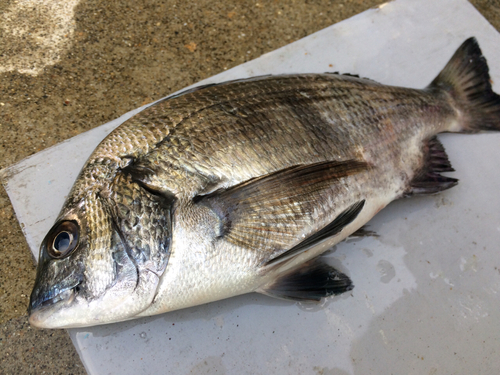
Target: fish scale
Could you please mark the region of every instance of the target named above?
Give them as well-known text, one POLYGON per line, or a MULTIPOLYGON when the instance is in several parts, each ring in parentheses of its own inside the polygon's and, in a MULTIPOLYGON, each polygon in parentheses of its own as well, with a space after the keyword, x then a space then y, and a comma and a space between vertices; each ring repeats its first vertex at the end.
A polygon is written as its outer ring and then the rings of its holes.
MULTIPOLYGON (((286 131, 280 127, 285 125, 284 121, 280 121, 275 114, 270 114, 262 119, 260 105, 248 104, 251 108, 257 108, 254 121, 244 118, 244 124, 251 123, 252 129, 240 128, 233 130, 232 122, 237 121, 230 118, 229 123, 223 110, 222 115, 212 107, 210 116, 204 117, 202 123, 197 123, 192 119, 184 123, 185 127, 177 126, 174 133, 169 138, 171 142, 165 143, 167 150, 160 146, 145 157, 159 162, 162 166, 163 173, 168 174, 168 165, 190 166, 192 170, 207 170, 208 166, 215 176, 227 176, 232 179, 231 170, 228 170, 224 160, 229 159, 239 160, 245 157, 242 151, 247 142, 251 142, 253 146, 246 151, 252 155, 246 156, 252 163, 246 163, 244 159, 242 164, 254 169, 245 173, 244 178, 250 178, 263 173, 262 169, 269 171, 274 166, 275 170, 303 162, 306 157, 310 161, 311 152, 288 155, 295 148, 306 148, 313 147, 314 153, 318 160, 334 156, 340 159, 352 158, 356 155, 349 154, 353 149, 348 142, 352 134, 344 135, 339 131, 329 137, 324 119, 318 119, 315 113, 320 112, 315 108, 309 108, 305 114, 317 119, 314 121, 299 121, 300 117, 290 115, 290 105, 281 105, 280 110, 285 113, 285 117, 292 120, 286 121, 286 131), (221 141, 215 143, 209 139, 205 141, 198 141, 209 146, 202 149, 196 149, 189 153, 179 151, 172 142, 177 137, 188 137, 190 131, 200 127, 210 132, 211 127, 217 128, 216 132, 220 135, 216 139, 221 141), (266 123, 270 139, 268 143, 259 142, 262 140, 253 130, 257 125, 266 123), (335 143, 344 142, 346 146, 339 149, 338 145, 328 144, 327 139, 333 139, 335 143), (276 151, 289 151, 280 160, 276 151), (218 165, 217 160, 222 160, 222 165, 218 165), (211 144, 218 149, 210 148, 211 144), (201 157, 206 162, 200 162, 201 157), (291 135, 292 130, 297 130, 291 135), (335 150, 335 155, 330 154, 335 150), (257 164, 254 159, 259 159, 257 164)), ((357 119, 357 123, 371 123, 366 121, 363 114, 362 119, 357 119)), ((244 102, 236 97, 235 102, 239 104, 247 104, 244 102)), ((156 180, 167 180, 164 176, 156 176, 156 180)), ((324 76, 332 80, 339 77, 333 76, 324 76)), ((301 90, 300 86, 295 90, 301 90)), ((330 108, 330 112, 336 112, 330 108)))
POLYGON ((417 194, 434 194, 455 186, 458 180, 440 174, 451 171, 451 163, 435 134, 443 132, 474 132, 484 130, 500 130, 500 97, 492 91, 486 62, 474 38, 465 41, 434 81, 425 90, 393 87, 349 75, 329 74, 306 74, 258 77, 191 89, 150 106, 118 127, 96 148, 77 179, 60 214, 41 246, 37 278, 30 302, 30 324, 46 328, 77 327, 120 321, 167 312, 254 291, 282 299, 315 301, 353 289, 351 279, 320 260, 319 255, 357 231, 392 200, 417 194))

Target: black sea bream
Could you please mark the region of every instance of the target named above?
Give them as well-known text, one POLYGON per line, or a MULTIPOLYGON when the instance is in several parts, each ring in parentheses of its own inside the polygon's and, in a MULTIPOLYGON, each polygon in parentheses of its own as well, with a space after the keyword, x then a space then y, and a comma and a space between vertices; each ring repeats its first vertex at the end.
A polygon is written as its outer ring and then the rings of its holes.
POLYGON ((309 74, 256 77, 193 89, 159 102, 136 115, 117 128, 95 149, 78 177, 56 222, 41 245, 36 283, 31 296, 29 321, 33 326, 45 328, 78 327, 109 323, 162 313, 254 291, 275 297, 296 300, 316 300, 353 289, 350 278, 321 262, 318 256, 356 231, 393 200, 411 195, 436 193, 456 185, 458 180, 440 174, 453 169, 436 134, 444 132, 474 132, 482 130, 500 130, 500 97, 492 91, 486 62, 475 39, 471 38, 464 42, 437 78, 425 90, 386 86, 367 79, 337 74, 309 74))

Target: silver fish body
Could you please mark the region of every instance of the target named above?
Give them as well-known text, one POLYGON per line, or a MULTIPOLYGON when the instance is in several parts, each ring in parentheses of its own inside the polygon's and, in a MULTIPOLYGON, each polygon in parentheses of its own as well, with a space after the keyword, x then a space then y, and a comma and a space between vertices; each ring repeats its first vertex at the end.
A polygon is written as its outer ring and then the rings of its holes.
POLYGON ((113 131, 95 150, 80 173, 55 224, 42 243, 37 278, 30 302, 30 324, 44 328, 76 327, 102 324, 162 313, 254 291, 292 300, 316 300, 352 289, 350 278, 316 259, 319 255, 360 228, 390 202, 404 196, 435 193, 453 187, 458 181, 439 173, 453 170, 445 152, 435 135, 442 132, 473 132, 481 130, 500 130, 500 99, 491 89, 486 62, 475 40, 471 38, 462 45, 439 76, 424 90, 393 87, 347 75, 317 74, 260 77, 198 88, 160 102, 144 110, 113 131))

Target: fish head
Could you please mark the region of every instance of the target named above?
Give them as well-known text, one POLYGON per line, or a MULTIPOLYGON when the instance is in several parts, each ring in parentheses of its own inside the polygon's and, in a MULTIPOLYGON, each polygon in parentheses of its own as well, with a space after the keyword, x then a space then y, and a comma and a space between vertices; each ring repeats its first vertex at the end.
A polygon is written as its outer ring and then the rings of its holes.
POLYGON ((98 195, 83 198, 75 204, 67 204, 41 244, 36 279, 29 306, 29 323, 39 328, 72 328, 104 324, 131 319, 151 305, 154 299, 161 275, 165 269, 169 254, 170 228, 168 209, 160 200, 146 192, 135 194, 129 185, 126 195, 127 207, 121 199, 122 193, 104 198, 98 195))

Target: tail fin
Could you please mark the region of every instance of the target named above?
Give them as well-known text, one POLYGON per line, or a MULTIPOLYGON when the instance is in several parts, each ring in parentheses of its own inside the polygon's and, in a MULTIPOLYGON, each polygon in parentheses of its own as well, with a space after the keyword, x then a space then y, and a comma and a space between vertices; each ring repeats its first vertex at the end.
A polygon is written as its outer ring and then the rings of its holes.
POLYGON ((428 88, 442 90, 448 92, 457 104, 457 109, 462 112, 461 128, 453 130, 461 132, 475 132, 481 130, 495 130, 500 131, 500 96, 493 92, 492 90, 488 66, 486 60, 482 54, 476 39, 473 37, 468 39, 460 46, 446 66, 436 78, 431 83, 428 88))

